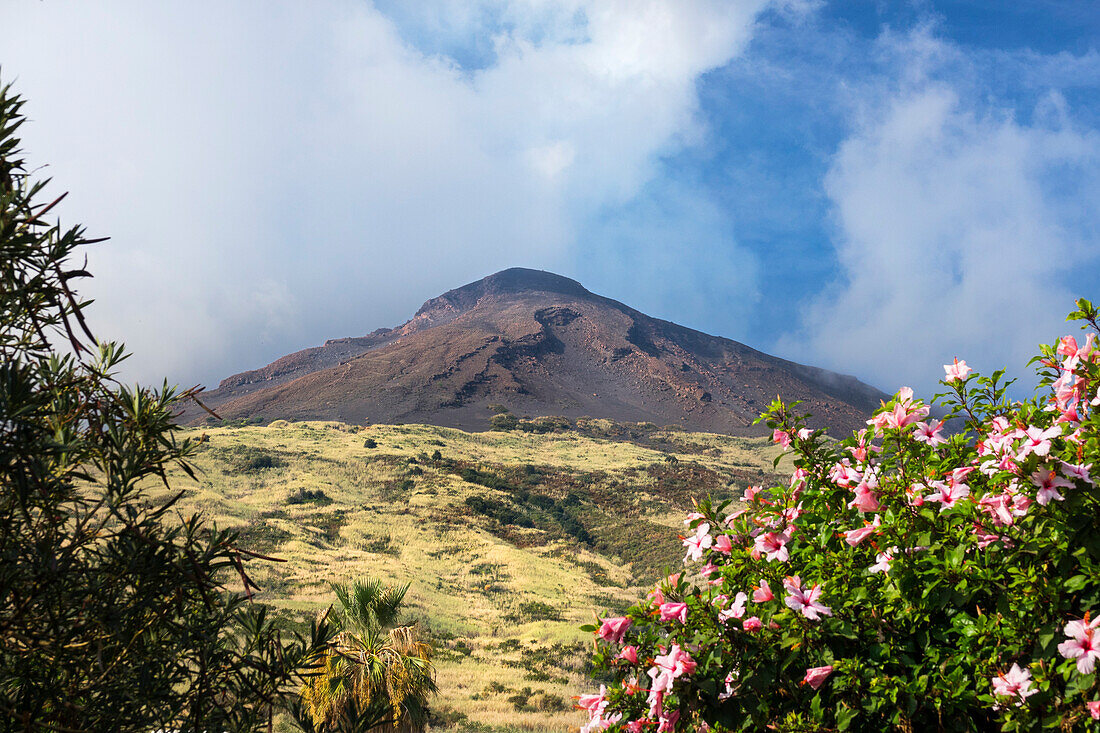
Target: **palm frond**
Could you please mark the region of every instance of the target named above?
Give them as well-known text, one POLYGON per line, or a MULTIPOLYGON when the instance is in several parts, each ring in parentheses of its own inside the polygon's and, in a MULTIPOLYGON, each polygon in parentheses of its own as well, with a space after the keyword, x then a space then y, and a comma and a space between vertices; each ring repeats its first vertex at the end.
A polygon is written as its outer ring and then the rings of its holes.
POLYGON ((335 617, 341 628, 324 660, 321 673, 310 679, 302 689, 302 700, 318 731, 368 730, 363 725, 369 724, 386 731, 420 731, 426 726, 428 701, 436 692, 431 646, 420 640, 417 625, 396 626, 402 603, 411 585, 387 586, 375 579, 361 579, 347 585, 331 585, 340 604, 335 617))

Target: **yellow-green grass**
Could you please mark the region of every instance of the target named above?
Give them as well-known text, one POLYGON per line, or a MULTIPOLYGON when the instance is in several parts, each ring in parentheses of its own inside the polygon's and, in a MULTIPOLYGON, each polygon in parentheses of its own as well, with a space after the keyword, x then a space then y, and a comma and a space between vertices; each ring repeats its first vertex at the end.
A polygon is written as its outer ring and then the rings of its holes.
POLYGON ((252 561, 248 571, 262 589, 257 598, 298 619, 313 615, 335 600, 329 585, 365 576, 411 585, 406 604, 409 618, 419 621, 437 643, 439 730, 562 731, 582 722, 570 699, 594 686, 581 674, 585 648, 592 638, 576 628, 599 614, 623 609, 642 596, 665 566, 675 568, 681 552, 676 534, 693 495, 701 498, 710 490, 728 496, 771 470, 776 451, 765 440, 650 430, 643 445, 588 437, 575 431, 541 434, 514 432, 471 433, 427 425, 382 425, 359 428, 336 423, 277 421, 268 427, 208 428, 185 431, 203 442, 193 461, 198 471, 197 483, 179 472, 170 477, 173 490, 186 490, 179 507, 185 514, 198 510, 220 526, 241 529, 240 545, 286 562, 252 561))

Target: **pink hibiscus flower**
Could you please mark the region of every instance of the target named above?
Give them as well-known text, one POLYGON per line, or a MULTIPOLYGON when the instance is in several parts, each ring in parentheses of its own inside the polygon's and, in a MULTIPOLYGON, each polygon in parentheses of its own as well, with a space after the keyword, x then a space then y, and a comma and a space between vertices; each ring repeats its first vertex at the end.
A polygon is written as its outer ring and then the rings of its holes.
POLYGON ((1022 461, 1029 455, 1033 453, 1039 456, 1047 456, 1051 448, 1051 440, 1061 435, 1061 428, 1057 425, 1045 430, 1035 426, 1031 426, 1026 429, 1024 438, 1016 457, 1018 461, 1022 461))
POLYGON ((829 479, 840 486, 846 487, 858 482, 862 479, 862 474, 852 466, 849 460, 845 458, 830 469, 829 475, 829 479))
POLYGON ((946 375, 944 381, 949 382, 966 378, 973 370, 967 365, 965 360, 960 360, 956 357, 953 364, 948 365, 944 365, 946 375))
POLYGON ((850 546, 855 547, 866 538, 877 531, 881 522, 879 515, 875 515, 873 522, 867 523, 864 527, 844 532, 845 540, 850 546))
POLYGON ((657 667, 671 673, 673 680, 683 675, 689 675, 693 673, 698 664, 690 657, 689 653, 681 649, 680 645, 674 644, 668 652, 664 655, 659 655, 654 658, 654 662, 657 667))
POLYGON ((930 481, 928 485, 938 491, 930 495, 925 497, 925 501, 939 502, 941 505, 941 512, 954 506, 957 501, 970 495, 970 489, 964 484, 948 484, 938 481, 930 481))
POLYGON ((577 698, 576 707, 586 710, 589 716, 589 722, 581 728, 581 733, 588 733, 610 727, 612 721, 604 720, 603 715, 609 702, 606 698, 606 689, 602 684, 598 695, 582 695, 577 698))
POLYGON ((1011 669, 1006 673, 997 674, 992 680, 995 695, 1003 697, 1018 697, 1017 706, 1022 705, 1024 700, 1039 691, 1032 687, 1030 672, 1013 663, 1011 669))
POLYGON ((832 665, 824 665, 826 666, 813 667, 806 670, 803 682, 815 690, 819 688, 829 676, 833 673, 834 669, 832 665))
POLYGON ((687 603, 667 602, 659 605, 660 617, 662 621, 677 620, 682 624, 686 624, 687 614, 687 603))
POLYGON ((1015 516, 1013 510, 1015 498, 1008 492, 999 494, 988 494, 979 501, 979 508, 988 515, 996 526, 1011 526, 1014 522, 1015 516))
POLYGON ((802 613, 805 617, 815 621, 819 620, 821 615, 832 615, 831 609, 817 601, 822 592, 820 584, 816 584, 808 590, 803 590, 798 575, 784 579, 783 584, 788 593, 785 602, 787 606, 802 613))
POLYGON ((742 618, 745 612, 745 607, 748 597, 743 591, 736 594, 733 604, 727 608, 719 611, 718 616, 720 622, 725 623, 732 618, 742 618))
POLYGON ((738 671, 735 669, 726 675, 723 681, 725 686, 723 692, 719 693, 718 698, 721 701, 727 700, 733 696, 735 692, 734 684, 738 676, 738 671))
POLYGON ((673 733, 677 722, 681 714, 677 709, 663 714, 658 718, 659 725, 655 733, 673 733))
POLYGON ((1058 487, 1072 488, 1072 483, 1056 475, 1054 471, 1048 468, 1040 468, 1031 475, 1031 480, 1038 488, 1036 495, 1036 501, 1041 505, 1047 505, 1051 499, 1062 501, 1065 497, 1058 491, 1058 487))
POLYGON ((606 618, 597 633, 599 637, 610 642, 617 643, 622 643, 623 638, 628 628, 632 625, 632 621, 628 618, 624 617, 606 618))
POLYGON ((707 523, 701 523, 696 529, 695 534, 683 539, 683 546, 689 549, 685 557, 685 563, 689 560, 697 561, 701 560, 704 551, 712 546, 714 540, 710 535, 710 525, 707 523))
POLYGON ((907 405, 902 404, 898 404, 891 410, 880 414, 883 418, 882 422, 884 427, 896 429, 904 428, 908 425, 915 423, 927 413, 927 408, 911 410, 907 405))
POLYGON ((756 537, 754 547, 756 552, 763 555, 767 560, 772 561, 786 562, 789 557, 789 552, 786 546, 790 539, 789 535, 785 533, 771 532, 767 532, 756 537))
POLYGON ((1062 471, 1066 477, 1082 481, 1091 485, 1095 484, 1090 474, 1091 464, 1072 464, 1061 461, 1062 471))
POLYGON ((929 422, 919 422, 915 424, 914 438, 918 441, 934 447, 941 444, 945 443, 946 439, 942 437, 943 421, 934 420, 929 422))
POLYGON ((773 600, 774 596, 766 579, 761 579, 759 586, 754 589, 752 597, 752 600, 757 603, 761 603, 773 600))
POLYGON ((868 568, 870 573, 887 573, 890 569, 890 563, 894 557, 893 553, 897 552, 897 547, 895 546, 884 552, 877 554, 876 559, 876 563, 868 568))
POLYGON ((848 504, 848 508, 855 508, 862 512, 876 512, 881 510, 881 506, 878 500, 878 495, 865 483, 861 482, 854 490, 854 499, 848 504))
POLYGON ((1100 638, 1094 638, 1096 626, 1100 624, 1100 616, 1090 622, 1087 615, 1084 620, 1075 620, 1068 622, 1063 631, 1068 638, 1058 646, 1059 652, 1067 659, 1076 659, 1077 670, 1082 674, 1091 674, 1095 668, 1096 660, 1100 658, 1100 638))
POLYGON ((1076 356, 1078 352, 1078 345, 1076 339, 1073 335, 1068 335, 1063 337, 1059 340, 1056 352, 1058 355, 1067 357, 1076 356))
POLYGON ((705 580, 708 585, 715 586, 721 585, 723 581, 720 572, 721 568, 713 563, 709 562, 700 568, 700 574, 705 580))

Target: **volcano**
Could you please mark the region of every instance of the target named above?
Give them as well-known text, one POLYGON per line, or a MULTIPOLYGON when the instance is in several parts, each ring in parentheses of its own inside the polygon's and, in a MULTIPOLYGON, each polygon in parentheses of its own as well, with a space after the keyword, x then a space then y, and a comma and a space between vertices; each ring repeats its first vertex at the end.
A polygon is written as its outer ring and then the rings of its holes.
MULTIPOLYGON (((379 329, 363 337, 341 338, 281 358, 264 367, 229 377, 202 399, 223 418, 335 420, 351 423, 425 423, 471 430, 487 429, 491 405, 503 405, 516 415, 608 418, 619 421, 656 423, 691 430, 746 435, 764 432, 752 422, 774 397, 802 401, 801 410, 813 414, 810 424, 838 435, 860 427, 885 395, 855 378, 773 357, 737 342, 650 317, 615 300, 593 294, 576 281, 544 271, 512 267, 429 300, 403 326, 379 329)), ((200 423, 205 415, 192 411, 184 414, 183 420, 200 423)))

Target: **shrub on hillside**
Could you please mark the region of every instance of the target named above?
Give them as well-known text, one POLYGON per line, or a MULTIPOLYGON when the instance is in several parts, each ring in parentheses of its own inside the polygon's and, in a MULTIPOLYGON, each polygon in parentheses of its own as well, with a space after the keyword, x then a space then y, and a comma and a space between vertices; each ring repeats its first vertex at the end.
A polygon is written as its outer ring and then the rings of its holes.
POLYGON ((269 469, 285 467, 286 461, 278 456, 253 446, 232 445, 227 447, 219 447, 211 450, 211 454, 222 461, 227 472, 238 473, 253 473, 269 469))
POLYGON ((507 431, 516 429, 519 423, 519 419, 514 415, 510 413, 500 413, 493 415, 490 419, 490 426, 491 430, 500 431, 507 431))
POLYGON ((312 490, 301 488, 296 491, 289 494, 286 500, 286 504, 293 505, 312 503, 312 504, 325 505, 331 504, 333 501, 323 490, 319 489, 312 490))
POLYGON ((519 431, 540 434, 569 431, 572 427, 572 423, 568 418, 559 416, 544 416, 531 419, 526 419, 519 421, 517 427, 519 431))
POLYGON ((509 614, 504 617, 506 621, 523 623, 531 621, 558 621, 562 620, 561 614, 559 610, 549 604, 539 601, 528 601, 520 604, 517 612, 509 614))
MULTIPOLYGON (((1100 496, 1091 472, 1100 461, 1100 351, 1091 332, 1083 344, 1067 336, 1037 357, 1042 397, 1022 403, 1006 400, 1002 371, 981 378, 960 361, 945 366, 948 415, 965 426, 952 436, 906 388, 876 413, 866 429, 843 441, 830 441, 779 401, 764 416, 776 442, 790 451, 796 468, 788 483, 766 491, 750 487, 740 508, 706 499, 689 515, 683 543, 697 576, 681 573, 661 583, 623 616, 586 627, 598 637, 593 668, 608 684, 578 700, 591 716, 586 730, 855 730, 1084 730, 1100 719, 1100 687, 1095 670, 1100 650, 1100 496)), ((1073 315, 1097 330, 1097 311, 1085 300, 1073 315)))

